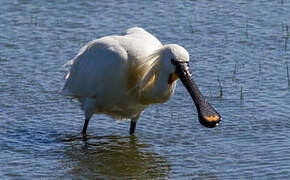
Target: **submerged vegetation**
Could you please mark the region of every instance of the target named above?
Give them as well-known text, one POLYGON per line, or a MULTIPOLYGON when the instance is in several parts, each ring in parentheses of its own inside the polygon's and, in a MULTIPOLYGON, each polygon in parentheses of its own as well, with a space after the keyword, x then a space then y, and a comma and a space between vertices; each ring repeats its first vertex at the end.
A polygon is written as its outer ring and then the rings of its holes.
POLYGON ((289 70, 288 63, 286 61, 286 68, 287 76, 288 84, 288 88, 290 88, 290 83, 289 70))
POLYGON ((289 29, 288 25, 285 26, 286 31, 285 29, 286 33, 285 38, 284 50, 287 51, 288 41, 288 40, 290 36, 289 29))
POLYGON ((223 95, 223 89, 220 78, 219 77, 218 75, 217 78, 219 86, 219 94, 216 96, 220 99, 221 99, 223 95))
POLYGON ((240 90, 240 100, 243 101, 244 99, 243 85, 241 85, 240 90))

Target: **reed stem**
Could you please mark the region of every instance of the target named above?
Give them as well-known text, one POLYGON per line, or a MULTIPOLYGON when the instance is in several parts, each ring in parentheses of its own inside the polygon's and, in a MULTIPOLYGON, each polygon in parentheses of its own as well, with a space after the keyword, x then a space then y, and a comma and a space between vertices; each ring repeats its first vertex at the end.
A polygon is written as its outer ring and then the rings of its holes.
POLYGON ((243 85, 241 85, 240 92, 240 100, 243 100, 244 98, 243 85))
POLYGON ((222 98, 223 94, 223 89, 220 78, 219 77, 218 75, 217 77, 218 81, 220 90, 219 93, 219 95, 217 96, 220 100, 222 98))
POLYGON ((290 86, 290 79, 289 70, 288 63, 286 61, 286 67, 287 75, 288 85, 288 89, 290 86))

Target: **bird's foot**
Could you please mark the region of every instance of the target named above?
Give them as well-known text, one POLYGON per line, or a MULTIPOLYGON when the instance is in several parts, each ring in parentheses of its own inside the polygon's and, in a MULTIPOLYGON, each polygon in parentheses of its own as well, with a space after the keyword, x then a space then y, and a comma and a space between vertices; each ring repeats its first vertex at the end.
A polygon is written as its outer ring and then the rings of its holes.
POLYGON ((82 132, 82 136, 83 140, 87 140, 87 133, 86 132, 82 132))

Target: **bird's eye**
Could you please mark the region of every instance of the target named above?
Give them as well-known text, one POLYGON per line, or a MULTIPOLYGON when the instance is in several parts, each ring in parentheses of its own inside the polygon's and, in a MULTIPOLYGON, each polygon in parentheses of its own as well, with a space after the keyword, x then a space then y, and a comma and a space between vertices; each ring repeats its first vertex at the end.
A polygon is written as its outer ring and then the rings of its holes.
POLYGON ((178 62, 174 59, 171 59, 171 63, 174 65, 178 64, 176 63, 178 62))

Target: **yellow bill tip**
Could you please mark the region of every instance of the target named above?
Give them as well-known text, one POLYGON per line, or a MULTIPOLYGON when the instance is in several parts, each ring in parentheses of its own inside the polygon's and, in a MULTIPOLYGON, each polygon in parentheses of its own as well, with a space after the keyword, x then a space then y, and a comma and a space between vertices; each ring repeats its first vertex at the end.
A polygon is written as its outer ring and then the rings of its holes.
POLYGON ((212 122, 212 121, 216 121, 220 120, 220 117, 217 115, 213 116, 205 116, 205 120, 212 122))

